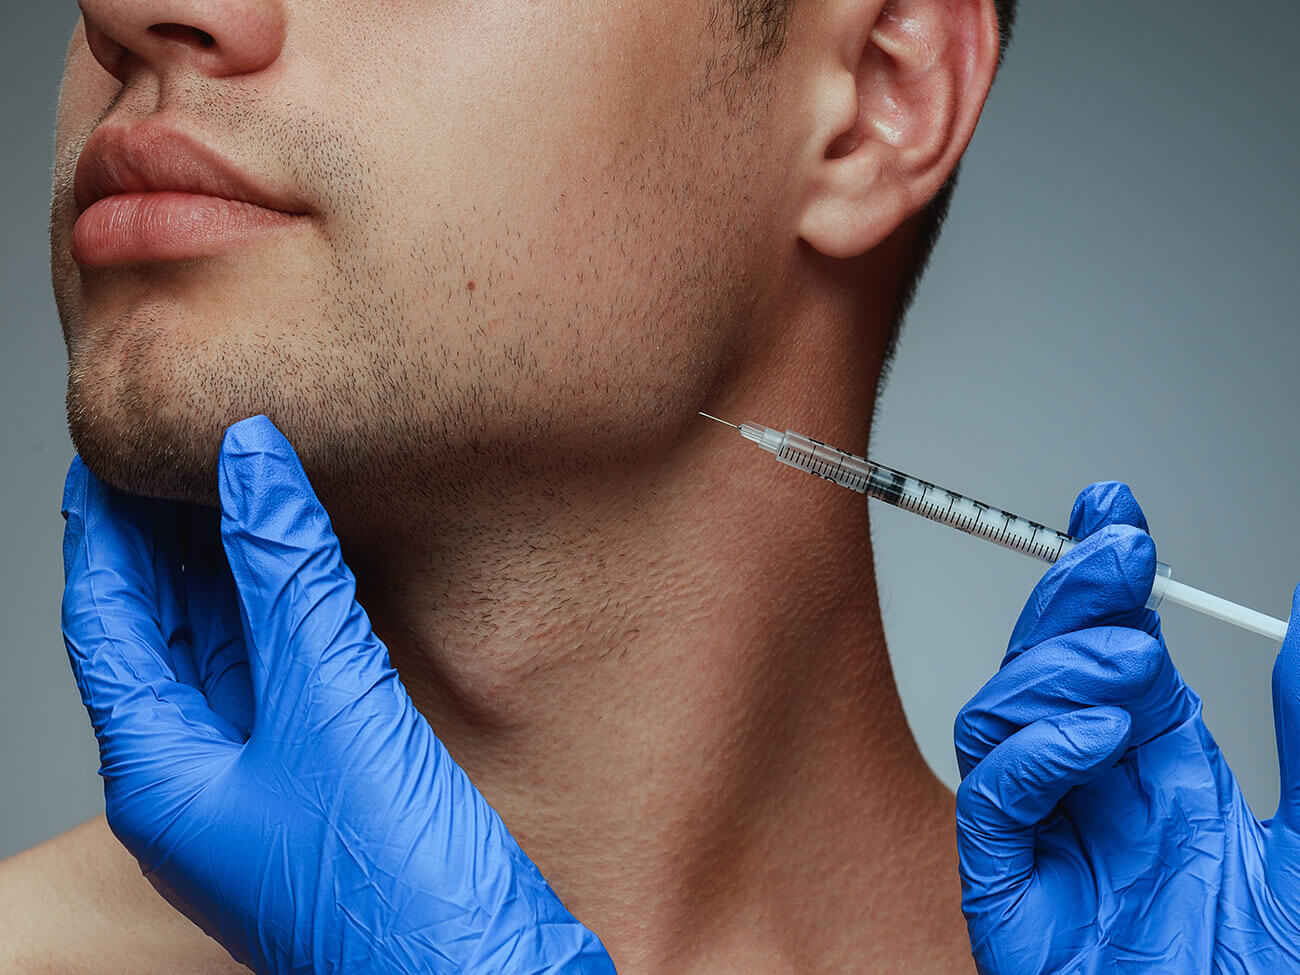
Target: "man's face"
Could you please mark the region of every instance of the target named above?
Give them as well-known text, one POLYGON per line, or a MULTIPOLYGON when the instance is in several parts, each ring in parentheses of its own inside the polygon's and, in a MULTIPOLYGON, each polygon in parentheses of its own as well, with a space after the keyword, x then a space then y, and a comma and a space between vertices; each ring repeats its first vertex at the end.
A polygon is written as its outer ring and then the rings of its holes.
POLYGON ((665 436, 663 419, 703 397, 762 300, 767 276, 764 215, 777 210, 778 154, 766 150, 773 96, 736 104, 729 28, 706 3, 628 0, 481 0, 471 3, 418 0, 264 0, 260 3, 84 0, 98 62, 80 26, 68 56, 58 124, 51 241, 55 288, 70 354, 69 410, 74 440, 93 470, 137 493, 212 501, 216 451, 226 424, 267 412, 293 440, 323 496, 366 483, 394 488, 426 477, 447 492, 487 476, 610 455, 640 434, 665 436), (174 170, 191 166, 183 146, 200 144, 290 217, 157 195, 108 201, 78 232, 74 173, 87 140, 102 123, 146 144, 161 138, 174 170), (181 220, 190 230, 123 232, 102 214, 120 202, 127 220, 181 220))

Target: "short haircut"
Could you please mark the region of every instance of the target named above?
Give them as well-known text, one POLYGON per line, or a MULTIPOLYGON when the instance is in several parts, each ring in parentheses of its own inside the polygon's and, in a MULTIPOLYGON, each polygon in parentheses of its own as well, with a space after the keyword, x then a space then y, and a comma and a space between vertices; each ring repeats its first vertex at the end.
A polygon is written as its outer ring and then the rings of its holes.
MULTIPOLYGON (((747 59, 744 70, 752 72, 776 59, 784 47, 789 16, 797 0, 725 0, 736 32, 740 37, 747 59)), ((888 342, 883 368, 886 372, 894 354, 902 322, 915 296, 918 284, 929 262, 950 206, 958 175, 956 170, 916 219, 905 276, 900 284, 893 330, 888 342)), ((999 63, 1004 55, 1012 33, 1018 0, 994 0, 1000 32, 999 63)))

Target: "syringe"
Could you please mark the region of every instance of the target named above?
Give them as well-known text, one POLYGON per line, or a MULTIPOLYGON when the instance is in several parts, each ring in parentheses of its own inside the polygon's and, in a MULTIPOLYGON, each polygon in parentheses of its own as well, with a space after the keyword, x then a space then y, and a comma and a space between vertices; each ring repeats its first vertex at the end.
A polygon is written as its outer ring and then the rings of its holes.
MULTIPOLYGON (((1068 535, 828 445, 790 430, 785 433, 750 422, 736 425, 702 412, 702 416, 738 430, 742 436, 775 455, 781 462, 895 506, 1052 564, 1079 543, 1068 535)), ((1155 580, 1147 607, 1154 610, 1166 600, 1281 642, 1285 637, 1288 623, 1173 580, 1170 567, 1158 561, 1155 580)))

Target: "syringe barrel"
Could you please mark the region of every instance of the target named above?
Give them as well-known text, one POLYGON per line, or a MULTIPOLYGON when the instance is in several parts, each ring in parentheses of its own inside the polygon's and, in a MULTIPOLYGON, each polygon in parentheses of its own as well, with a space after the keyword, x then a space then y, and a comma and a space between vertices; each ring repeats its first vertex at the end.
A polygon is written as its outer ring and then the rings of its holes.
POLYGON ((845 452, 792 431, 786 431, 774 452, 783 463, 966 533, 980 537, 1012 550, 1052 563, 1077 543, 1067 535, 897 471, 845 452))
MULTIPOLYGON (((792 431, 782 432, 748 421, 736 427, 744 437, 772 453, 785 464, 943 524, 1052 564, 1078 544, 1071 536, 851 454, 792 431)), ((1165 599, 1280 641, 1287 632, 1287 623, 1173 581, 1170 567, 1158 561, 1152 590, 1145 606, 1156 610, 1165 599)))
MULTIPOLYGON (((986 539, 1007 548, 1054 563, 1078 544, 1076 540, 1057 531, 946 490, 937 486, 837 449, 793 431, 786 431, 775 454, 784 463, 851 489, 986 539)), ((1168 588, 1172 572, 1167 564, 1157 563, 1154 584, 1145 608, 1158 609, 1168 588)))
POLYGON ((872 476, 877 467, 865 459, 847 453, 793 431, 786 431, 776 455, 779 461, 860 493, 871 494, 872 476))

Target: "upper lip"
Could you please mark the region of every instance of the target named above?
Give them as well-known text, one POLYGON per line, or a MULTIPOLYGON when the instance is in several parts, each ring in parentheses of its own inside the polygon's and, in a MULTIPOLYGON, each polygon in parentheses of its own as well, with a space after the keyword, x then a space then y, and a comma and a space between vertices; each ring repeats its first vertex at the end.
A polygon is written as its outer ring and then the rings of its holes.
POLYGON ((289 195, 264 185, 240 170, 238 166, 198 139, 178 130, 153 123, 139 123, 132 125, 106 124, 97 129, 87 142, 77 163, 74 182, 75 201, 78 215, 99 200, 116 194, 171 191, 205 195, 250 203, 269 209, 296 214, 305 213, 305 208, 289 195))

